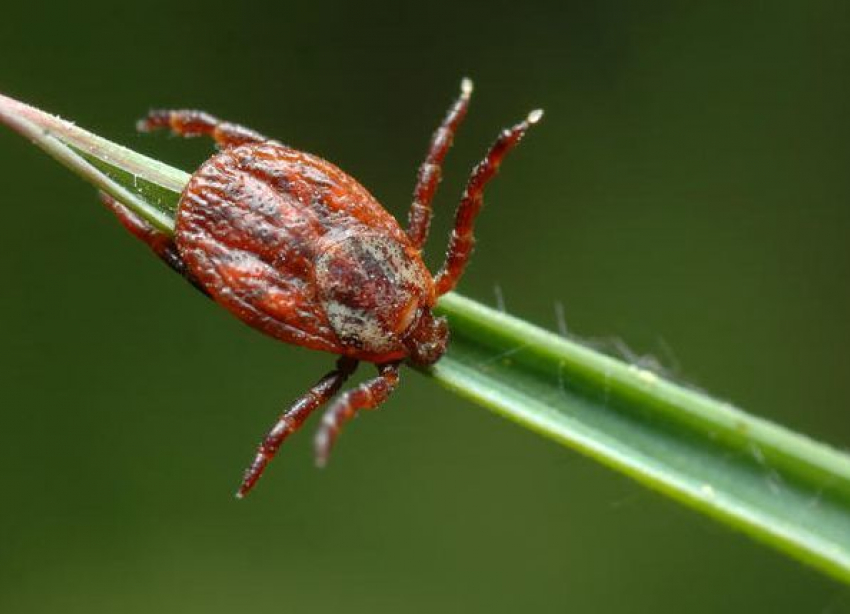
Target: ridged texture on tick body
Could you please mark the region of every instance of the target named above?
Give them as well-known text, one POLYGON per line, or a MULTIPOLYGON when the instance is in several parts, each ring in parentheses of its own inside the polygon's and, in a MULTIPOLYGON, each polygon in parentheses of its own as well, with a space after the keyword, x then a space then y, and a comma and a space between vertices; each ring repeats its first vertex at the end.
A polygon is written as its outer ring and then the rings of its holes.
MULTIPOLYGON (((367 360, 389 360, 403 357, 405 351, 398 342, 379 348, 363 344, 362 340, 340 339, 338 304, 335 313, 327 314, 328 299, 317 279, 317 263, 328 261, 322 256, 334 252, 347 256, 350 249, 339 249, 356 237, 379 250, 419 256, 398 224, 360 184, 326 160, 273 143, 260 143, 226 149, 208 160, 192 177, 183 194, 177 216, 177 243, 180 254, 193 274, 213 298, 250 325, 287 342, 367 360)), ((364 291, 358 262, 351 263, 351 287, 356 305, 343 316, 357 316, 356 309, 375 317, 382 328, 392 329, 408 313, 402 313, 414 285, 420 285, 418 299, 431 303, 433 291, 431 277, 418 258, 412 270, 389 271, 392 284, 397 283, 401 298, 378 293, 374 298, 364 291)))

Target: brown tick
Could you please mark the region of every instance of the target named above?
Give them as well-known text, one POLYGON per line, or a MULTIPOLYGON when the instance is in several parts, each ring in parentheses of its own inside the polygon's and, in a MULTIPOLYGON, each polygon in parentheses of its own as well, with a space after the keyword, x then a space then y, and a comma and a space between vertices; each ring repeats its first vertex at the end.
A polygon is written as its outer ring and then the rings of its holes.
POLYGON ((340 355, 335 367, 282 414, 262 442, 236 496, 242 497, 251 490, 285 439, 302 425, 309 415, 336 394, 362 360, 377 365, 378 376, 339 396, 324 415, 314 443, 318 465, 324 465, 343 424, 363 409, 373 409, 384 402, 397 385, 400 364, 405 360, 421 366, 434 364, 445 352, 449 334, 447 322, 431 312, 440 296, 455 288, 474 246, 473 226, 483 203, 483 188, 496 173, 503 158, 543 114, 539 109, 511 128, 503 130, 482 161, 474 168, 462 197, 443 268, 433 278, 420 257, 432 217, 432 200, 441 177, 441 164, 467 111, 473 83, 463 80, 460 95, 433 136, 425 161, 420 167, 406 230, 355 180, 326 160, 278 143, 248 129, 194 110, 156 110, 137 124, 141 132, 166 127, 179 136, 211 136, 221 149, 194 173, 180 198, 174 239, 158 231, 121 204, 104 195, 104 200, 129 230, 196 287, 251 326, 282 341, 340 355))

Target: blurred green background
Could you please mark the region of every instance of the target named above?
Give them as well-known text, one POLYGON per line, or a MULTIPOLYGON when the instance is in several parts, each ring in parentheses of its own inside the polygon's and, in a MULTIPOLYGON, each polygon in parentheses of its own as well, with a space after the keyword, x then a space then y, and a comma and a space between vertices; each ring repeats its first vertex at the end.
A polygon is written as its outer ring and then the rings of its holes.
MULTIPOLYGON (((333 160, 363 182, 394 214, 404 217, 426 142, 465 74, 478 86, 469 118, 449 157, 431 245, 431 263, 439 262, 463 179, 499 129, 540 105, 548 115, 504 166, 479 225, 479 248, 460 291, 491 305, 499 288, 509 312, 554 329, 560 303, 571 333, 659 358, 680 379, 843 449, 848 446, 850 267, 850 4, 839 2, 488 2, 224 3, 202 3, 6 3, 0 25, 0 91, 67 117, 112 139, 191 171, 211 151, 208 143, 134 134, 134 120, 152 106, 201 107, 333 160)), ((231 496, 258 440, 287 403, 330 367, 331 357, 276 343, 243 326, 165 269, 101 210, 93 189, 6 129, 0 133, 3 230, 0 251, 0 491, 0 612, 290 612, 850 612, 850 593, 835 582, 444 391, 410 370, 390 404, 350 425, 324 472, 311 466, 311 425, 285 448, 254 495, 240 503, 231 496)))

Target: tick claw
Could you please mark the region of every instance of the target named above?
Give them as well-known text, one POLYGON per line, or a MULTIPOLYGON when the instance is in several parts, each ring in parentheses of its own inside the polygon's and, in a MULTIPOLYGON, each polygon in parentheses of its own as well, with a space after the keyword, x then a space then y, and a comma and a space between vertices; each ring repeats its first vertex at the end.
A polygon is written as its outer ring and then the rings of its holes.
POLYGON ((256 477, 252 480, 247 478, 243 482, 238 490, 235 495, 237 499, 244 499, 247 494, 251 491, 256 483, 257 479, 256 477))
POLYGON ((326 468, 329 456, 329 445, 327 436, 320 432, 316 437, 314 447, 315 464, 317 468, 326 468))

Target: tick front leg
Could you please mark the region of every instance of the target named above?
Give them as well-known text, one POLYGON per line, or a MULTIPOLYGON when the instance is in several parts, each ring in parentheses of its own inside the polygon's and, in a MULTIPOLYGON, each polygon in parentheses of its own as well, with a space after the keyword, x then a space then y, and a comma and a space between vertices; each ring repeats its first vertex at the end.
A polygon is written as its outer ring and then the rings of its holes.
POLYGON ((445 262, 435 280, 436 294, 440 296, 454 289, 463 273, 473 250, 475 241, 473 232, 475 220, 483 205, 483 198, 485 186, 496 174, 505 155, 518 144, 530 126, 538 122, 543 114, 541 110, 535 110, 528 115, 527 119, 508 129, 503 130, 484 158, 474 169, 469 179, 460 204, 456 213, 455 226, 451 234, 445 262))
POLYGON ((137 122, 137 129, 143 133, 162 128, 170 129, 174 134, 185 137, 209 136, 222 148, 236 146, 248 143, 257 143, 270 140, 264 136, 245 127, 221 120, 205 112, 196 110, 152 110, 145 118, 137 122))
POLYGON ((419 169, 417 182, 414 192, 414 199, 410 209, 407 233, 413 245, 421 249, 427 239, 432 215, 432 202, 442 175, 442 164, 451 145, 456 131, 466 115, 473 87, 471 80, 463 78, 460 95, 449 111, 441 124, 433 135, 426 158, 419 169))
POLYGON ((237 493, 237 498, 243 498, 255 485, 286 438, 299 429, 310 414, 330 399, 356 369, 358 361, 343 357, 338 360, 336 369, 327 374, 291 406, 278 420, 260 444, 254 461, 246 471, 241 485, 237 493))
POLYGON ((397 386, 399 375, 399 363, 388 363, 378 367, 379 375, 342 395, 325 413, 315 439, 315 453, 317 465, 321 467, 325 466, 334 443, 345 423, 355 416, 360 409, 374 409, 384 402, 397 386))
POLYGON ((171 268, 182 276, 204 294, 208 296, 207 292, 189 271, 185 263, 180 256, 172 237, 155 228, 138 215, 106 193, 101 191, 99 195, 102 202, 115 214, 122 225, 133 235, 149 246, 153 252, 171 268))

